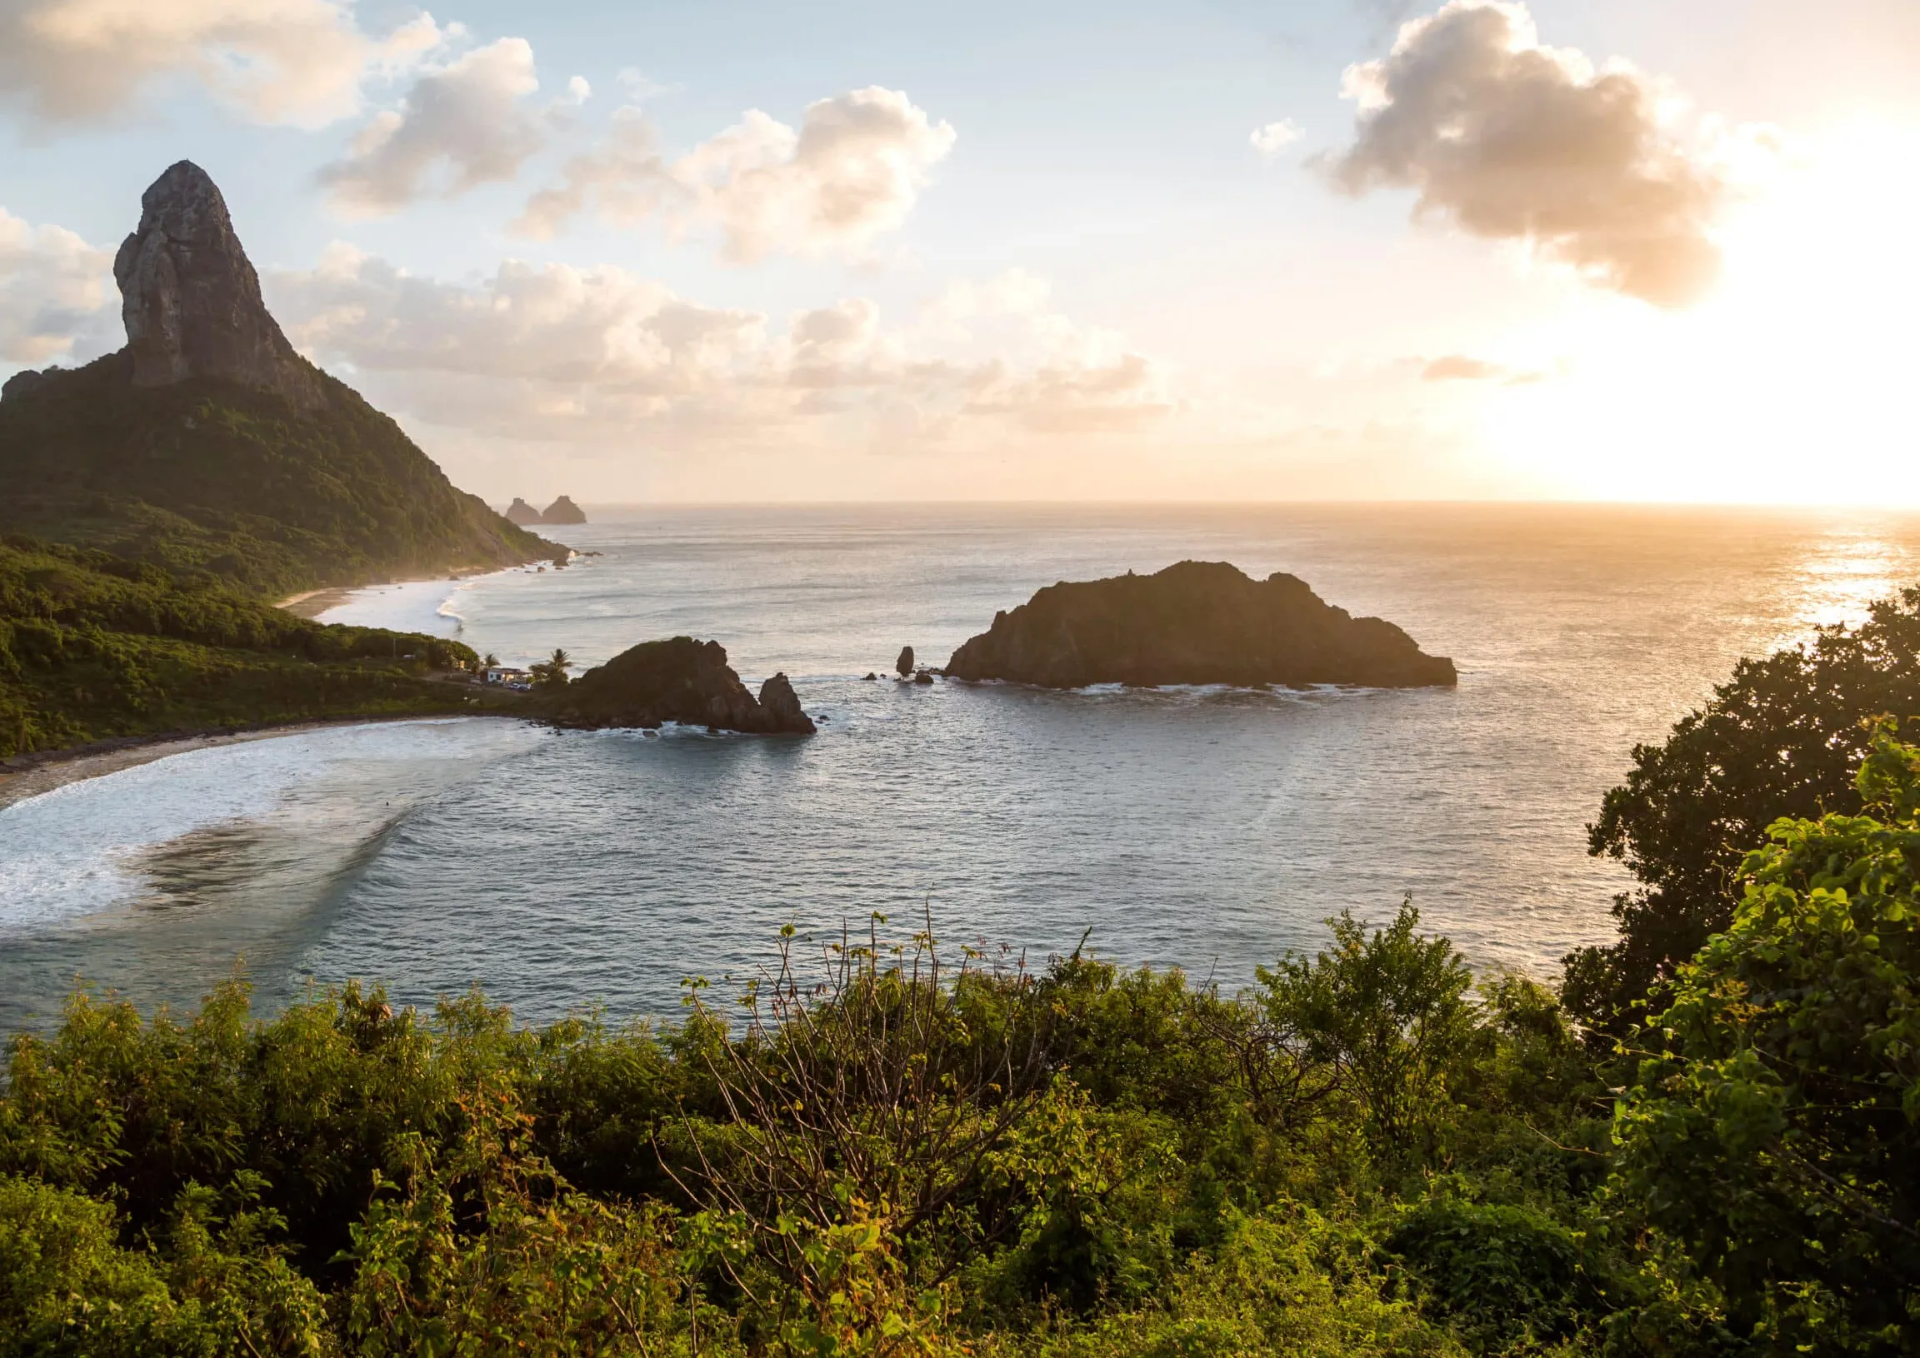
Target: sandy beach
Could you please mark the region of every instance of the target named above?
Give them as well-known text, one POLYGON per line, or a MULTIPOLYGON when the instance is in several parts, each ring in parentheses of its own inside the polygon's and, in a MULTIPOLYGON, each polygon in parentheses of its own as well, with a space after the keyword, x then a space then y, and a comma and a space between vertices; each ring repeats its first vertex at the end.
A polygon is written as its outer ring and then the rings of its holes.
POLYGON ((312 619, 324 612, 348 601, 355 592, 356 587, 330 587, 302 592, 279 601, 275 606, 303 618, 312 619))
POLYGON ((0 762, 0 809, 65 785, 196 750, 303 733, 329 727, 420 720, 482 720, 505 714, 478 714, 441 717, 412 714, 389 716, 354 716, 195 734, 130 737, 105 749, 97 745, 38 757, 28 756, 25 766, 9 770, 0 762))

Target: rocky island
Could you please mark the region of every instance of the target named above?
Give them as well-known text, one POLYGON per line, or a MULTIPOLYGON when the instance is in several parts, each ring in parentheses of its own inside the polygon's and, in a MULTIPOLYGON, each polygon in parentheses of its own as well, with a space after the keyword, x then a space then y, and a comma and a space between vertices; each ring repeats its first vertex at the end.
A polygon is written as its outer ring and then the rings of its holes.
POLYGON ((572 728, 657 728, 669 722, 756 734, 813 734, 817 726, 803 711, 787 677, 779 673, 764 681, 757 700, 729 666, 727 652, 718 642, 682 637, 643 643, 590 670, 546 699, 546 718, 555 725, 572 728))
POLYGON ((949 677, 971 680, 1001 679, 1057 689, 1104 683, 1135 685, 1208 684, 1303 687, 1324 684, 1395 688, 1455 685, 1458 677, 1451 659, 1426 655, 1401 628, 1379 618, 1358 618, 1321 600, 1303 580, 1284 572, 1256 581, 1228 563, 1185 561, 1146 576, 1130 574, 1091 582, 1061 583, 1039 590, 1027 604, 996 615, 991 628, 956 649, 944 670, 949 677))
POLYGON ((544 512, 532 506, 521 497, 515 497, 504 514, 513 523, 520 526, 549 525, 580 525, 588 522, 585 514, 567 495, 560 495, 544 512))

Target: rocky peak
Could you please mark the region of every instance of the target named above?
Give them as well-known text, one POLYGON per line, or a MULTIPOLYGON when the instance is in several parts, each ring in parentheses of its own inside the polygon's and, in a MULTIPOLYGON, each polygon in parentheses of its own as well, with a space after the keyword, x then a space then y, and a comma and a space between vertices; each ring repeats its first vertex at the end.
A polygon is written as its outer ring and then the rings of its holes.
POLYGON ((314 370, 296 353, 264 305, 256 273, 237 238, 222 194, 205 171, 184 159, 170 167, 144 192, 139 227, 123 241, 114 261, 114 275, 123 295, 123 314, 136 387, 166 386, 196 377, 220 378, 274 391, 303 409, 318 406, 324 398, 314 370))
POLYGON ((505 513, 505 517, 515 524, 521 526, 537 525, 543 522, 541 512, 530 505, 522 497, 515 497, 505 513))

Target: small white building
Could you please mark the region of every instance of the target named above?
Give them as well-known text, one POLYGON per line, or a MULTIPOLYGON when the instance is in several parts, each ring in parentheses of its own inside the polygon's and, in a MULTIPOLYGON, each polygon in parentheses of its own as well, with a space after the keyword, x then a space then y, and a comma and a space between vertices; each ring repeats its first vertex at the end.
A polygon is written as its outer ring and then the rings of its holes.
POLYGON ((498 684, 510 687, 526 688, 531 686, 532 678, 530 671, 514 667, 497 665, 486 668, 483 672, 483 681, 488 684, 498 684))

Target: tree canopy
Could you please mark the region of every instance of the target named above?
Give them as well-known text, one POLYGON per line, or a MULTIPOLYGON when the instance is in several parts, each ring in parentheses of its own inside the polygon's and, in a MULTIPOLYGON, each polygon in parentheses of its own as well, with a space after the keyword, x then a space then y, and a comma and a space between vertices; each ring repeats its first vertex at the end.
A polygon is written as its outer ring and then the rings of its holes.
POLYGON ((1622 860, 1640 885, 1615 901, 1620 938, 1610 946, 1583 949, 1566 958, 1566 999, 1587 1020, 1618 1030, 1651 987, 1732 920, 1737 868, 1774 818, 1858 809, 1853 777, 1869 745, 1871 718, 1920 715, 1920 588, 1874 604, 1864 624, 1822 628, 1810 643, 1741 662, 1705 706, 1679 721, 1663 744, 1635 747, 1627 781, 1608 792, 1589 832, 1590 852, 1622 860))

